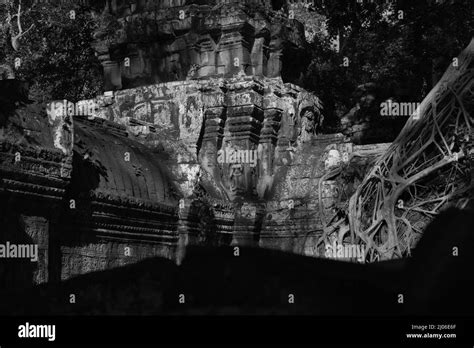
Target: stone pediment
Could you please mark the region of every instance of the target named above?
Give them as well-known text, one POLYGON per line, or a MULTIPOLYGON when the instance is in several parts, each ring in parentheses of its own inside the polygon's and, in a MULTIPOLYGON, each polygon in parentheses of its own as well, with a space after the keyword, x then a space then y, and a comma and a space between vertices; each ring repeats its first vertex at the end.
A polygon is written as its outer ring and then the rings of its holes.
POLYGON ((115 197, 131 198, 144 204, 174 206, 177 202, 177 197, 173 197, 169 176, 162 164, 162 156, 129 137, 124 128, 121 134, 104 123, 77 117, 75 121, 75 145, 74 150, 77 157, 73 174, 73 185, 76 185, 74 176, 76 175, 82 183, 76 183, 80 187, 87 188, 87 192, 93 192, 97 195, 115 197), (87 180, 89 185, 84 185, 87 180))

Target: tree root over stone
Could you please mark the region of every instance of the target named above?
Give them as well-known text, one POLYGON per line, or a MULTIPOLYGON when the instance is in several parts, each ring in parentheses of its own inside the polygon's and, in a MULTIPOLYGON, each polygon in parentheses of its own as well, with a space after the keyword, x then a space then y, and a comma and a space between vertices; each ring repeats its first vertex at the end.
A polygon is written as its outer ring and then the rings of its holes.
POLYGON ((375 164, 351 198, 349 204, 349 219, 351 232, 359 242, 365 244, 366 261, 374 261, 409 256, 425 227, 432 218, 448 205, 464 206, 473 197, 473 182, 471 174, 471 165, 473 150, 472 138, 474 99, 474 38, 470 44, 450 66, 438 83, 423 101, 416 113, 412 115, 399 135, 386 152, 375 164))

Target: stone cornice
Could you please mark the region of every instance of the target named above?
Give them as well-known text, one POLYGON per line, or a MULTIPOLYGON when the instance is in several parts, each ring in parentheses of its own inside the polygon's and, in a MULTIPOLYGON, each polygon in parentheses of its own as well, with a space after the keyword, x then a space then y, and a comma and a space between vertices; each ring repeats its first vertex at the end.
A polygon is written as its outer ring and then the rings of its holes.
POLYGON ((133 197, 113 195, 105 192, 95 191, 90 193, 88 198, 96 205, 107 209, 107 207, 112 208, 118 208, 127 210, 130 209, 134 209, 147 214, 163 214, 171 216, 177 216, 177 206, 166 205, 161 203, 142 200, 133 197))
POLYGON ((10 154, 14 155, 19 152, 22 158, 28 158, 40 160, 47 162, 56 163, 63 163, 67 158, 62 151, 55 149, 51 149, 23 144, 16 144, 6 141, 0 141, 0 153, 10 154))
POLYGON ((21 181, 17 181, 9 179, 4 178, 0 180, 0 192, 5 191, 14 192, 20 194, 24 194, 29 196, 33 196, 45 199, 61 200, 64 194, 65 190, 61 188, 45 186, 21 181))

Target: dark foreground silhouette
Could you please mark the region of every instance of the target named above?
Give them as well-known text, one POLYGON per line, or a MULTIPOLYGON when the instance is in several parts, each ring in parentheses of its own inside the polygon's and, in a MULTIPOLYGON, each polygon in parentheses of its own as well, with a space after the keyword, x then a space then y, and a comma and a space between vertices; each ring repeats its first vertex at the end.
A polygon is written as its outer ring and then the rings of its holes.
POLYGON ((178 267, 171 261, 157 258, 115 269, 83 275, 58 284, 48 284, 9 294, 0 294, 0 315, 157 314, 275 314, 350 315, 396 315, 419 314, 448 315, 472 315, 474 311, 474 285, 471 279, 471 268, 474 264, 474 211, 451 208, 441 214, 429 225, 411 258, 366 265, 305 257, 272 250, 240 248, 240 256, 234 256, 234 249, 229 247, 215 248, 190 248, 182 265, 178 267), (70 293, 75 295, 76 303, 70 304, 70 293))

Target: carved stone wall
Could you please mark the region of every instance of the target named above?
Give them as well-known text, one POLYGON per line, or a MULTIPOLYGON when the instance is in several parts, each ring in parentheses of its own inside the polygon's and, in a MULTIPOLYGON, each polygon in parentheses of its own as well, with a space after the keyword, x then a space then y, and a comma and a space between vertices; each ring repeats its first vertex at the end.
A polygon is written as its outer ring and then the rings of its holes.
POLYGON ((336 167, 349 164, 357 148, 342 134, 324 135, 319 133, 322 121, 321 104, 317 97, 294 85, 275 79, 241 76, 227 79, 212 78, 165 83, 118 91, 105 98, 101 96, 91 102, 96 106, 88 123, 117 125, 131 138, 149 148, 151 153, 167 154, 161 161, 171 173, 180 199, 176 204, 179 218, 178 227, 179 239, 176 258, 180 258, 187 244, 257 245, 267 248, 275 248, 315 256, 312 244, 321 233, 324 223, 320 211, 329 217, 342 198, 340 184, 323 176, 336 167), (255 153, 255 161, 228 161, 224 151, 229 148, 255 153))
POLYGON ((157 243, 143 241, 141 242, 130 242, 125 239, 121 241, 104 239, 97 242, 80 246, 64 246, 61 248, 62 256, 62 268, 61 279, 65 279, 82 274, 114 268, 137 262, 144 259, 158 256, 170 259, 174 259, 174 249, 170 248, 157 243))

